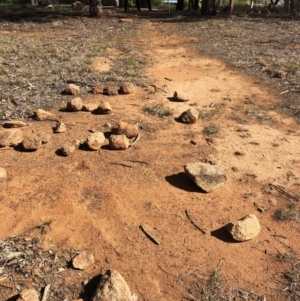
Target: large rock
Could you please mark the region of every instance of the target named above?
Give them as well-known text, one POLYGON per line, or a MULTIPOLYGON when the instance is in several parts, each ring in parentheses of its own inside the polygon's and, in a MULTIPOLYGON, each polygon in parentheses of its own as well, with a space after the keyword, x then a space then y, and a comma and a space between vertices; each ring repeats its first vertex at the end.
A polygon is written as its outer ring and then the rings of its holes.
POLYGON ((63 94, 73 95, 77 95, 80 94, 80 87, 74 84, 67 84, 64 90, 63 89, 63 94))
POLYGON ((76 98, 71 99, 73 100, 68 101, 67 106, 67 110, 72 111, 81 111, 83 106, 83 103, 81 98, 80 97, 76 97, 76 98))
POLYGON ((112 113, 112 109, 110 103, 107 101, 101 101, 101 102, 98 106, 96 110, 94 110, 94 113, 101 114, 110 114, 112 113))
POLYGON ((0 147, 12 146, 16 146, 17 145, 23 141, 23 135, 21 130, 19 129, 10 129, 6 130, 0 131, 0 147))
POLYGON ((7 173, 5 169, 1 167, 0 168, 0 181, 5 180, 7 177, 7 173))
POLYGON ((130 94, 134 92, 134 85, 131 83, 123 83, 125 84, 121 85, 119 90, 120 92, 120 94, 130 94))
POLYGON ((226 227, 229 232, 235 240, 240 241, 245 241, 250 240, 256 237, 259 233, 261 229, 260 223, 259 222, 257 218, 254 214, 250 214, 246 216, 227 225, 226 227))
POLYGON ((128 285, 124 279, 121 274, 114 270, 107 270, 101 279, 93 296, 90 301, 132 301, 132 296, 128 285))
POLYGON ((190 101, 188 100, 190 99, 189 96, 182 92, 177 92, 175 91, 173 96, 174 100, 182 102, 190 101))
POLYGON ((75 257, 73 258, 72 263, 73 267, 76 269, 84 270, 86 268, 90 265, 94 263, 94 258, 93 254, 85 251, 83 251, 75 257))
POLYGON ((25 290, 21 291, 20 296, 17 300, 18 301, 39 301, 39 296, 37 292, 33 289, 23 289, 25 290))
POLYGON ((40 121, 52 119, 54 118, 54 115, 51 113, 42 109, 37 109, 34 113, 34 115, 35 119, 40 121))
POLYGON ((119 122, 112 126, 111 130, 114 134, 119 135, 125 135, 128 139, 133 138, 137 136, 139 132, 139 129, 137 125, 130 124, 126 122, 122 121, 119 121, 119 122))
POLYGON ((185 173, 196 183, 196 185, 206 192, 210 192, 217 188, 218 188, 224 185, 225 181, 227 180, 227 176, 224 170, 217 166, 205 163, 199 162, 195 162, 197 163, 189 163, 184 166, 185 173))
POLYGON ((28 151, 34 151, 38 150, 41 144, 42 144, 40 139, 39 136, 26 136, 23 141, 22 144, 24 149, 28 151))
POLYGON ((3 123, 3 127, 8 128, 17 128, 21 127, 28 126, 28 124, 22 121, 17 120, 13 120, 11 121, 6 121, 3 123))
POLYGON ((179 120, 184 123, 188 124, 192 123, 196 123, 198 119, 199 113, 199 112, 196 108, 192 108, 184 112, 179 116, 179 120))
POLYGON ((86 144, 90 150, 95 150, 95 151, 99 150, 102 145, 103 145, 105 141, 105 137, 103 133, 101 132, 96 132, 91 134, 87 137, 86 144))
POLYGON ((129 139, 124 135, 114 135, 112 134, 109 139, 109 144, 110 148, 114 149, 115 150, 124 150, 128 148, 130 143, 129 139))

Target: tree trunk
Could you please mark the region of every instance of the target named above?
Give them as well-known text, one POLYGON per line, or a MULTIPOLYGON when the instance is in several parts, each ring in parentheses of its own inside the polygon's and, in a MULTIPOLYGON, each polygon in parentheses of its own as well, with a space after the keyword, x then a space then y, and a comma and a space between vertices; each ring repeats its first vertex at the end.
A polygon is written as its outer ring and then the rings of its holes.
POLYGON ((102 0, 89 0, 89 2, 90 8, 89 6, 90 17, 99 17, 101 15, 102 11, 102 0))
POLYGON ((151 0, 147 0, 148 8, 149 11, 152 11, 151 0))
POLYGON ((195 10, 199 10, 199 0, 194 0, 194 4, 193 9, 195 10))
POLYGON ((230 0, 229 5, 229 14, 232 14, 234 4, 234 0, 230 0))
POLYGON ((136 6, 138 11, 140 12, 141 10, 141 1, 140 0, 136 0, 136 6))
POLYGON ((129 7, 128 0, 125 0, 124 3, 124 11, 127 12, 129 11, 129 7))
POLYGON ((184 0, 177 0, 176 10, 179 11, 183 11, 184 7, 184 0))
POLYGON ((300 7, 300 0, 290 0, 290 12, 292 16, 296 19, 300 18, 299 17, 300 7))
POLYGON ((215 15, 216 13, 216 9, 215 0, 202 0, 202 2, 201 13, 205 15, 215 15))

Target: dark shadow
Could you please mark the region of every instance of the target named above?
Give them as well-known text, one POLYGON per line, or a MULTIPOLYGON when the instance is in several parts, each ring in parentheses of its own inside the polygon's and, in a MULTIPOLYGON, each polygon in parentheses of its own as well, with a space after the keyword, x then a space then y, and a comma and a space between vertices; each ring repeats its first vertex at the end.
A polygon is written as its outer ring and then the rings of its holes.
POLYGON ((181 100, 177 100, 176 98, 172 97, 167 97, 168 100, 172 102, 182 102, 180 103, 184 102, 181 100))
POLYGON ((19 295, 14 295, 16 296, 13 296, 6 300, 7 301, 17 301, 19 299, 19 295))
POLYGON ((181 173, 170 175, 171 176, 166 176, 165 179, 168 183, 176 187, 189 192, 194 192, 207 193, 204 191, 195 184, 184 172, 179 172, 181 173))
POLYGON ((109 138, 113 133, 110 131, 106 132, 103 133, 106 139, 110 139, 109 138))
POLYGON ((96 276, 95 276, 83 287, 83 291, 80 293, 79 298, 81 298, 84 300, 90 300, 95 292, 98 285, 103 276, 104 275, 100 274, 96 276))
POLYGON ((61 108, 57 111, 61 112, 74 113, 76 113, 76 111, 72 111, 72 110, 65 108, 61 108))
POLYGON ((62 157, 66 157, 62 152, 62 150, 61 149, 57 149, 55 152, 55 154, 62 157))
POLYGON ((29 153, 35 152, 38 150, 25 150, 22 145, 22 143, 19 144, 15 146, 14 145, 14 150, 18 152, 29 153))
POLYGON ((95 152, 95 151, 90 149, 86 143, 80 143, 78 147, 78 149, 84 151, 88 151, 95 152))
POLYGON ((215 237, 220 240, 227 243, 241 243, 235 240, 234 240, 226 228, 227 225, 224 226, 211 232, 211 236, 215 237))

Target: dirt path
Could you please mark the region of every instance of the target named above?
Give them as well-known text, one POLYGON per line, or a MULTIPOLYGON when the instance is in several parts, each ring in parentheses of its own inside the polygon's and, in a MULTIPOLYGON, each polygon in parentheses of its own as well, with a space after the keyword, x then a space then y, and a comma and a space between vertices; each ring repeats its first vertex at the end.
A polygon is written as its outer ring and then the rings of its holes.
MULTIPOLYGON (((269 183, 283 186, 291 194, 299 194, 299 172, 300 168, 299 131, 292 119, 268 112, 268 107, 280 101, 277 97, 277 91, 270 91, 255 80, 227 67, 223 62, 201 57, 185 46, 185 38, 178 36, 166 37, 160 34, 159 26, 153 26, 152 38, 135 42, 149 44, 148 50, 152 63, 146 74, 160 90, 138 88, 133 95, 110 97, 114 114, 106 116, 93 115, 85 112, 67 113, 54 108, 52 112, 69 126, 65 133, 53 135, 50 143, 45 145, 37 152, 29 153, 0 149, 0 165, 8 171, 8 181, 0 184, 1 239, 22 234, 42 237, 43 247, 54 251, 63 249, 88 250, 94 254, 97 263, 83 272, 65 270, 65 285, 75 281, 79 283, 109 268, 117 269, 126 279, 133 293, 137 294, 140 300, 184 300, 191 295, 201 294, 197 285, 201 279, 208 279, 221 261, 220 271, 226 280, 226 286, 234 291, 240 289, 267 296, 269 300, 286 300, 274 287, 278 287, 277 278, 287 266, 275 260, 278 252, 299 251, 300 232, 298 224, 280 223, 272 218, 276 209, 289 206, 292 202, 275 190, 270 189, 269 183), (106 149, 96 152, 77 150, 74 155, 66 158, 57 156, 55 152, 66 141, 86 138, 90 129, 106 130, 103 126, 106 122, 112 123, 121 119, 130 122, 141 122, 141 139, 137 146, 123 151, 113 151, 106 149), (201 161, 206 159, 213 161, 228 172, 228 180, 225 186, 208 194, 200 193, 197 187, 183 174, 183 166, 189 162, 201 161), (263 229, 256 239, 243 243, 233 243, 222 229, 225 224, 251 213, 256 213, 263 229), (183 111, 193 106, 202 112, 204 120, 200 120, 194 125, 184 125, 173 120, 183 111), (143 114, 142 107, 151 103, 161 104, 174 112, 173 117, 165 118, 150 117, 143 114), (187 103, 177 103, 169 100, 175 91, 185 91, 192 99, 187 103), (203 135, 203 128, 211 124, 218 124, 221 131, 212 137, 203 135), (153 244, 138 228, 142 224, 160 241, 160 245, 153 244), (207 231, 204 235, 194 228, 185 215, 185 210, 189 211, 194 221, 207 231), (43 236, 35 227, 49 220, 51 224, 43 236), (196 268, 196 270, 179 281, 179 277, 196 268), (271 236, 277 233, 287 238, 271 236), (264 212, 258 212, 257 207, 264 208, 264 212)), ((33 122, 24 132, 52 132, 53 122, 33 122)), ((108 96, 90 96, 83 101, 98 102, 108 96)))

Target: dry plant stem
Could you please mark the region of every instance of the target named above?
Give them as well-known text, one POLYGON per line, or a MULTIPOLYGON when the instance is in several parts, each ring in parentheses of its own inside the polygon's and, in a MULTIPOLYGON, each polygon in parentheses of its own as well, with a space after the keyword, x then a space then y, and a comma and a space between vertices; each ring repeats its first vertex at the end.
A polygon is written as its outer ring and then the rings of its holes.
POLYGON ((197 267, 193 269, 182 276, 177 279, 177 282, 181 280, 185 277, 189 275, 198 269, 200 267, 197 267))
POLYGON ((140 225, 140 228, 149 239, 153 242, 158 245, 160 245, 160 242, 153 237, 143 226, 144 225, 140 225))
POLYGON ((299 198, 294 196, 290 194, 280 187, 271 183, 270 182, 270 186, 277 190, 280 193, 295 201, 299 201, 299 198))
POLYGON ((140 138, 140 133, 138 133, 138 134, 134 140, 129 146, 130 147, 134 147, 138 142, 140 138))
POLYGON ((287 239, 288 238, 284 236, 279 234, 271 234, 271 236, 276 237, 287 239))
POLYGON ((215 270, 217 272, 222 264, 224 260, 224 258, 222 258, 219 262, 215 270))
POLYGON ((43 296, 42 301, 46 301, 48 297, 49 292, 51 284, 47 284, 49 285, 45 285, 47 286, 45 287, 43 296))
POLYGON ((195 228, 199 230, 202 234, 206 234, 206 231, 205 231, 196 224, 191 218, 188 212, 188 210, 185 210, 185 212, 187 216, 187 217, 191 222, 195 228))
POLYGON ((160 88, 153 84, 151 85, 149 85, 155 88, 155 90, 159 90, 165 92, 163 93, 167 93, 167 91, 165 91, 165 90, 160 88))

